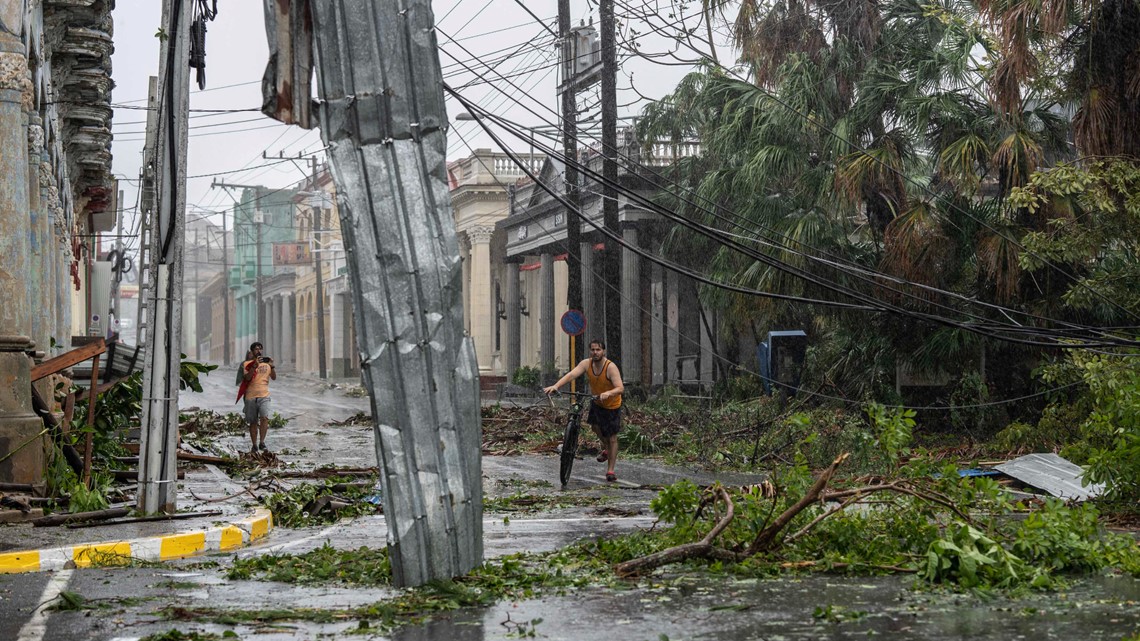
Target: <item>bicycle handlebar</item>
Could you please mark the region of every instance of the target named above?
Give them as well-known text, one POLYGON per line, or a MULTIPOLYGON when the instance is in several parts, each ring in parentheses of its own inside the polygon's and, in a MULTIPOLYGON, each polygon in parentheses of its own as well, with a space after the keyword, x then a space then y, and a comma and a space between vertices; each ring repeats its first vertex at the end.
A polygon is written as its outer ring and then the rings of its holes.
POLYGON ((563 394, 573 396, 584 397, 588 397, 594 399, 598 397, 590 393, 586 393, 569 391, 558 390, 553 393, 556 394, 563 394))

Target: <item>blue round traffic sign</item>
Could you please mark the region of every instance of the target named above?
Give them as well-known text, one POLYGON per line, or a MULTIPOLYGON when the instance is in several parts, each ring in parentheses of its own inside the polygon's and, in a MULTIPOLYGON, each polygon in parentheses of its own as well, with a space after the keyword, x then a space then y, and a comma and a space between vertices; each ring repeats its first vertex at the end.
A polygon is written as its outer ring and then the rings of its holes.
POLYGON ((567 334, 573 336, 578 336, 584 333, 586 328, 586 319, 581 311, 572 309, 567 311, 562 315, 560 323, 562 330, 567 334))

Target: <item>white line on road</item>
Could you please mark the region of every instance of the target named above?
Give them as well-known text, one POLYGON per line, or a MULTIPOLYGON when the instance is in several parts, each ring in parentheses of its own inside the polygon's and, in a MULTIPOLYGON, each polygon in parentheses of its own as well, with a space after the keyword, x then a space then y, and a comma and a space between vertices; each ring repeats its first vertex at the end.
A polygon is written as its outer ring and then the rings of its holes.
POLYGON ((57 571, 48 582, 41 596, 39 604, 32 613, 31 617, 20 630, 16 641, 43 641, 48 618, 48 609, 54 602, 67 585, 75 570, 69 569, 57 571))
POLYGON ((331 533, 338 529, 339 526, 333 525, 316 534, 299 539, 261 548, 252 547, 247 549, 249 553, 238 554, 238 558, 244 558, 266 554, 276 554, 288 549, 298 546, 315 539, 324 538, 328 538, 331 533))

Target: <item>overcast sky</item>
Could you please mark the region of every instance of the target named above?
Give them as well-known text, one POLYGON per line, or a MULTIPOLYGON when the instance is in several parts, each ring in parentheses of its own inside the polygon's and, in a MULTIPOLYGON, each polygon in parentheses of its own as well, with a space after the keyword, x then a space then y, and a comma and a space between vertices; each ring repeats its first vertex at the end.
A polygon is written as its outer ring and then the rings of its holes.
MULTIPOLYGON (((501 63, 496 69, 526 91, 524 96, 501 80, 495 85, 513 91, 510 97, 483 83, 461 89, 463 95, 489 110, 533 128, 555 120, 557 65, 551 36, 514 0, 438 0, 432 4, 440 32, 441 60, 447 81, 458 88, 473 78, 448 53, 477 68, 460 45, 487 62, 527 42, 538 44, 501 63), (524 100, 535 113, 514 103, 514 99, 524 100)), ((214 177, 199 175, 230 171, 216 179, 238 184, 282 187, 302 179, 302 173, 291 163, 270 164, 261 155, 309 153, 321 147, 319 131, 283 125, 254 111, 222 114, 191 113, 188 167, 188 210, 190 217, 221 211, 234 202, 224 190, 210 187, 214 177)), ((206 91, 191 90, 191 109, 255 109, 261 105, 260 84, 267 58, 262 2, 255 0, 221 1, 217 18, 207 26, 206 91)), ((146 106, 147 78, 157 73, 159 42, 155 35, 161 21, 159 0, 116 0, 113 67, 115 105, 146 106)), ((123 190, 128 226, 133 222, 145 125, 145 111, 117 108, 114 117, 113 168, 123 190)), ((676 66, 666 67, 635 59, 624 66, 619 78, 619 116, 635 115, 644 104, 637 94, 659 97, 668 91, 688 68, 676 66)), ((467 143, 476 148, 494 146, 474 122, 455 122, 449 135, 449 159, 471 155, 467 143)), ((557 0, 525 0, 527 7, 556 30, 557 0)), ((574 23, 596 17, 596 3, 571 0, 574 23)), ((647 40, 645 51, 665 48, 647 40)), ((222 216, 213 213, 211 220, 220 225, 222 216)), ((462 110, 450 104, 450 117, 462 110)), ((627 0, 641 6, 646 0, 627 0)))

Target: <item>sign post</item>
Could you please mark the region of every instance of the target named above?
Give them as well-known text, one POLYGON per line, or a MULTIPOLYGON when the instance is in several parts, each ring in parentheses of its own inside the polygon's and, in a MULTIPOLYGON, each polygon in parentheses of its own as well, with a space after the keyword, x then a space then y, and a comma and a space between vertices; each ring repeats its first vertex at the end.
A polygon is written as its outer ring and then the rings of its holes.
MULTIPOLYGON (((570 337, 570 351, 571 359, 576 353, 576 337, 584 333, 586 328, 586 320, 583 313, 579 310, 569 309, 562 316, 560 322, 561 329, 570 337)), ((576 379, 571 379, 571 392, 576 392, 576 379)), ((571 369, 577 365, 576 363, 570 363, 571 369)))

